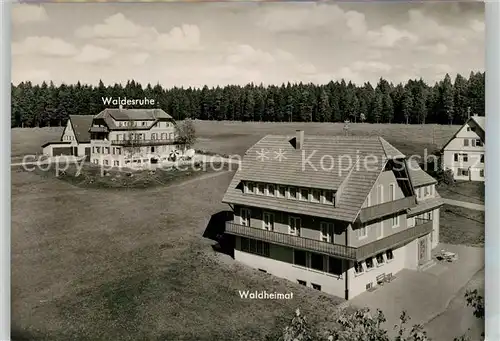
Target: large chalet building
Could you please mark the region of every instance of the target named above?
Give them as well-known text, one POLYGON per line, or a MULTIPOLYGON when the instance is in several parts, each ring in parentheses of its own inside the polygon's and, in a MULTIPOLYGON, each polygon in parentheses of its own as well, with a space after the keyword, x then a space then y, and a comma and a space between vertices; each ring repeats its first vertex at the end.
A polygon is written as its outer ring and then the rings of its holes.
POLYGON ((486 124, 484 116, 471 116, 464 124, 445 145, 442 149, 442 164, 443 168, 452 170, 455 180, 476 181, 484 181, 485 177, 485 162, 484 158, 485 150, 485 130, 486 124))
POLYGON ((125 109, 121 108, 105 109, 94 117, 90 129, 91 162, 105 166, 125 167, 136 166, 153 162, 158 162, 166 160, 172 151, 176 150, 175 120, 161 109, 125 109))
POLYGON ((177 150, 175 123, 174 119, 161 109, 125 109, 121 107, 105 109, 95 116, 85 115, 70 115, 60 140, 56 142, 49 142, 43 145, 43 154, 50 156, 71 155, 79 157, 84 156, 93 163, 104 166, 121 167, 132 167, 166 160, 173 151, 177 150))
POLYGON ((423 171, 417 163, 407 160, 403 154, 381 137, 338 136, 332 137, 305 136, 302 130, 294 137, 270 135, 263 138, 247 151, 222 200, 234 210, 234 220, 226 222, 225 233, 234 236, 234 259, 257 269, 324 292, 349 299, 390 279, 399 271, 405 268, 417 270, 432 264, 431 251, 439 242, 439 210, 442 202, 435 188, 436 180, 423 171))

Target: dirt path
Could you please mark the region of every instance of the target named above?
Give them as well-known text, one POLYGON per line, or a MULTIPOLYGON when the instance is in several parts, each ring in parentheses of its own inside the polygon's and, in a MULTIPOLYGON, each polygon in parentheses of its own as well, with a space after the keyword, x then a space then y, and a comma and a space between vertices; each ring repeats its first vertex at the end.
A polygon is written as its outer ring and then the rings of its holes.
POLYGON ((474 210, 483 211, 485 211, 485 205, 476 204, 468 202, 455 200, 451 199, 443 198, 444 202, 449 205, 462 207, 474 210))

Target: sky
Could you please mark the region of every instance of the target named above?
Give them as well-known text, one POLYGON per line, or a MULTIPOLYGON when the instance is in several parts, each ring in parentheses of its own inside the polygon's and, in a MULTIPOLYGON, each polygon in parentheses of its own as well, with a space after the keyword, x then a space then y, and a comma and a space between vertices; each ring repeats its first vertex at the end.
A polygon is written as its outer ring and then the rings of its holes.
POLYGON ((429 83, 442 79, 447 72, 454 78, 458 72, 467 77, 471 71, 485 71, 484 4, 479 2, 385 3, 213 3, 48 3, 39 5, 15 4, 12 10, 12 79, 14 84, 28 80, 33 82, 52 81, 56 84, 77 82, 97 84, 101 78, 105 84, 124 83, 131 78, 142 83, 161 84, 166 87, 196 87, 235 84, 280 84, 284 82, 298 82, 322 84, 341 79, 359 84, 369 81, 375 84, 381 76, 394 83, 405 82, 409 79, 422 78, 429 83))

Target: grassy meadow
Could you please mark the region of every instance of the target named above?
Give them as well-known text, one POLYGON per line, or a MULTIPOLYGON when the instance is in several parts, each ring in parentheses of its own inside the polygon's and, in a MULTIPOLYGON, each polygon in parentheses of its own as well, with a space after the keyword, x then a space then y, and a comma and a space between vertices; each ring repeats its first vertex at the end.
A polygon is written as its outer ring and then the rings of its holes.
MULTIPOLYGON (((343 135, 344 124, 338 123, 278 123, 211 121, 195 121, 198 140, 194 148, 224 154, 242 154, 253 144, 267 134, 278 134, 293 135, 297 129, 303 129, 305 134, 316 135, 343 135)), ((423 155, 425 148, 430 153, 435 150, 441 148, 454 134, 458 130, 459 126, 428 125, 376 124, 351 123, 349 130, 349 134, 362 136, 371 135, 377 135, 381 136, 407 155, 423 155)), ((46 142, 56 141, 60 138, 63 128, 59 127, 51 128, 12 128, 12 139, 11 156, 16 157, 28 154, 41 153, 41 145, 46 142)))
MULTIPOLYGON (((14 167, 12 174, 12 340, 149 340, 202 341, 207 340, 230 341, 263 340, 299 307, 313 324, 332 320, 341 299, 323 294, 235 263, 230 257, 213 251, 214 241, 204 237, 212 215, 229 209, 221 200, 234 172, 222 172, 207 178, 176 179, 175 185, 128 189, 117 191, 86 186, 14 167), (293 300, 279 301, 242 300, 237 290, 262 290, 294 293, 293 300)), ((194 148, 224 154, 240 154, 266 134, 293 134, 296 129, 304 129, 307 134, 343 134, 343 124, 306 124, 197 122, 198 142, 194 148)), ((351 124, 352 135, 381 135, 406 154, 423 153, 424 147, 433 150, 442 146, 456 131, 456 126, 425 126, 351 124)), ((12 157, 41 152, 40 145, 59 138, 63 128, 17 129, 12 129, 12 157)), ((442 217, 443 233, 452 234, 456 225, 464 220, 442 217)), ((451 235, 442 242, 460 241, 464 238, 451 235)), ((481 237, 462 232, 476 243, 481 237)), ((457 218, 455 213, 444 213, 457 218)))

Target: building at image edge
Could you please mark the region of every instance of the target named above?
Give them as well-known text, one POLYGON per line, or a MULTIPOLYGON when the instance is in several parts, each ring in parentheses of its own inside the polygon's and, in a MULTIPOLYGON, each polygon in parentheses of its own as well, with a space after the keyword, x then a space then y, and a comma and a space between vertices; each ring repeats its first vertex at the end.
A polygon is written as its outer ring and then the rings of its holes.
POLYGON ((407 160, 403 154, 381 137, 337 136, 333 137, 305 136, 303 131, 298 131, 295 137, 271 135, 264 137, 247 151, 222 200, 234 211, 234 219, 226 223, 225 233, 234 237, 234 259, 257 269, 330 294, 350 299, 375 286, 404 268, 417 270, 431 263, 431 250, 439 244, 439 210, 443 203, 435 187, 437 181, 421 169, 416 162, 407 160))

